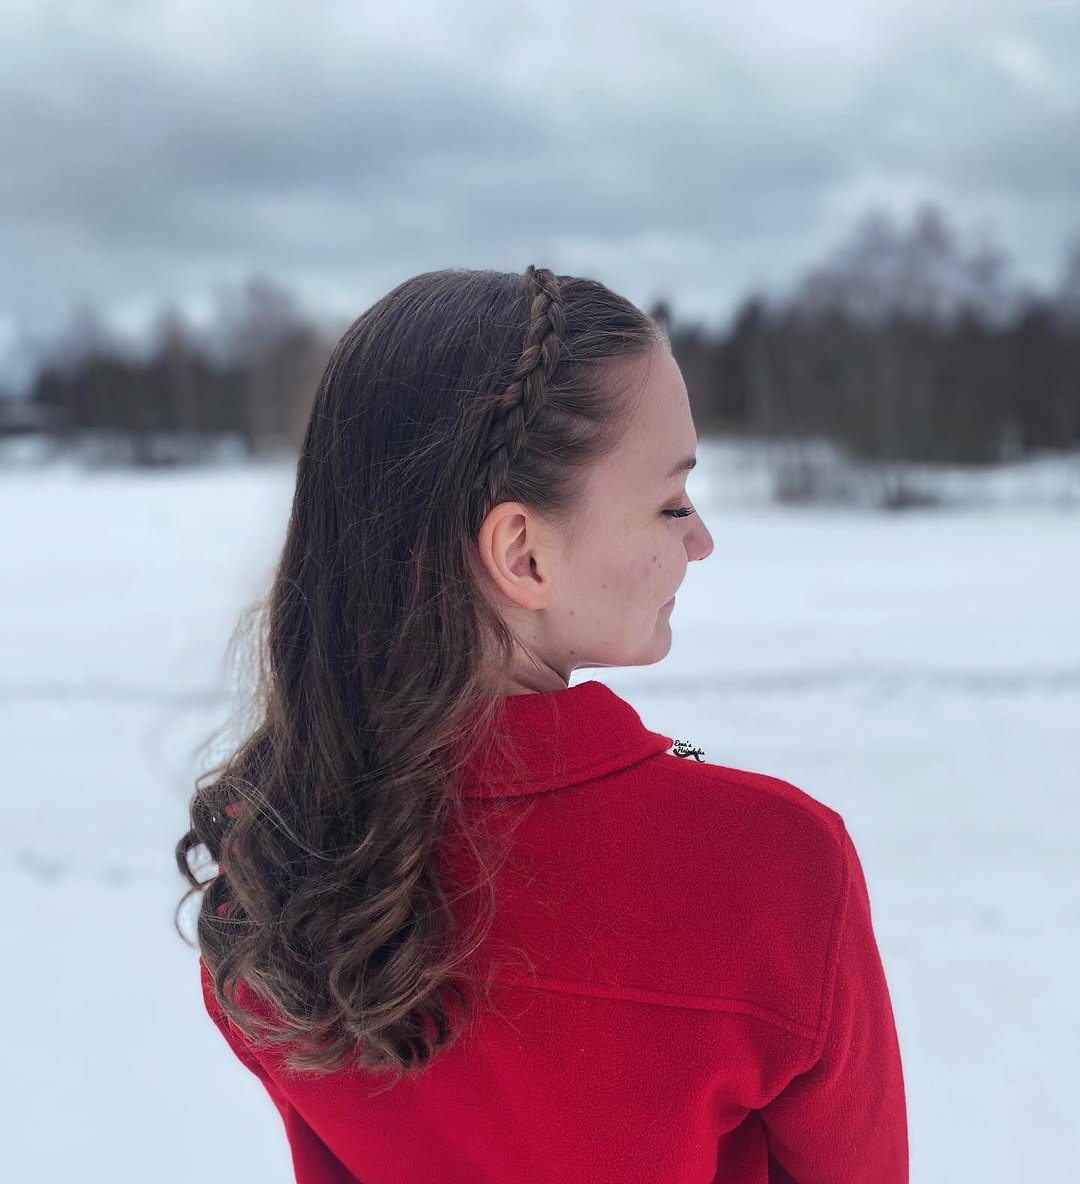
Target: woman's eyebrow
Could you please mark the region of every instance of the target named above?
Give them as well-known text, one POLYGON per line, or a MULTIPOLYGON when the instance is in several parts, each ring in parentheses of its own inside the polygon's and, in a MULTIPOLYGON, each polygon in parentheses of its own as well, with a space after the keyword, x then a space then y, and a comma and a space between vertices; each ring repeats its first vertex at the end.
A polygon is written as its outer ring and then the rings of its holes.
POLYGON ((696 466, 697 460, 695 456, 687 456, 676 463, 665 479, 669 480, 674 477, 685 471, 691 470, 696 466))

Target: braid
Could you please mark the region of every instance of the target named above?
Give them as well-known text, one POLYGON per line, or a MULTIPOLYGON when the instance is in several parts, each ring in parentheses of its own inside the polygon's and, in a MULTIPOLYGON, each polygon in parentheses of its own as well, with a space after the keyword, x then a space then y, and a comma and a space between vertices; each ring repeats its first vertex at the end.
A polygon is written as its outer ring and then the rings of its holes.
POLYGON ((558 279, 551 270, 530 265, 524 273, 523 285, 530 300, 530 316, 523 351, 507 387, 498 400, 490 433, 488 446, 482 458, 474 492, 483 507, 493 505, 505 484, 511 459, 524 447, 526 430, 543 406, 544 389, 558 367, 565 334, 565 316, 560 300, 558 279))

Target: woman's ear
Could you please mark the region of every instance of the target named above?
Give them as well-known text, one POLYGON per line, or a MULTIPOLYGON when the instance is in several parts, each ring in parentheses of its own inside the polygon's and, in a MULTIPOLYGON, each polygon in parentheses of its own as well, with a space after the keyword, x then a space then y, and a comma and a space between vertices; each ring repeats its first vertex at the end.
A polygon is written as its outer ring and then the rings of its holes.
POLYGON ((493 508, 485 519, 476 540, 478 560, 500 596, 513 605, 532 610, 546 607, 550 598, 549 549, 546 532, 538 517, 519 502, 504 502, 493 508))

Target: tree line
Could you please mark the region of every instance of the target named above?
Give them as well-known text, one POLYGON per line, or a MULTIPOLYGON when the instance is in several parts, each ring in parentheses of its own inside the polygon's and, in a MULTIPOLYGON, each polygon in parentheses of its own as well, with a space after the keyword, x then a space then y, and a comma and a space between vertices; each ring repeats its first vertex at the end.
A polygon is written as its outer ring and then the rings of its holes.
POLYGON ((863 460, 941 463, 985 463, 1080 446, 1080 240, 1069 250, 1056 289, 1045 294, 1011 281, 1009 259, 989 242, 965 249, 938 207, 926 204, 905 227, 878 211, 865 216, 830 258, 811 269, 777 300, 752 295, 742 302, 726 331, 718 333, 673 323, 670 307, 660 302, 651 314, 667 325, 673 351, 682 369, 700 432, 833 441, 863 460))
MULTIPOLYGON (((1012 280, 1009 260, 993 244, 962 245, 940 208, 926 204, 904 225, 878 210, 865 215, 838 247, 779 296, 747 295, 723 330, 679 321, 669 301, 658 301, 649 312, 664 327, 683 373, 700 435, 737 434, 778 439, 828 439, 865 460, 982 463, 1080 446, 1080 240, 1068 252, 1057 287, 1039 292, 1012 280)), ((41 367, 28 395, 56 439, 107 438, 122 445, 125 457, 138 464, 190 458, 225 436, 251 456, 295 447, 335 336, 307 321, 286 289, 258 278, 221 301, 211 332, 198 335, 176 310, 164 310, 141 357, 117 347, 89 312, 41 367)))
POLYGON ((212 452, 221 440, 233 441, 248 456, 295 448, 307 406, 332 344, 323 330, 307 321, 286 288, 258 276, 237 289, 221 289, 211 331, 198 334, 174 307, 161 310, 144 349, 137 352, 116 342, 91 308, 82 308, 63 337, 53 347, 31 385, 21 418, 62 444, 91 442, 111 457, 144 465, 193 460, 212 452))

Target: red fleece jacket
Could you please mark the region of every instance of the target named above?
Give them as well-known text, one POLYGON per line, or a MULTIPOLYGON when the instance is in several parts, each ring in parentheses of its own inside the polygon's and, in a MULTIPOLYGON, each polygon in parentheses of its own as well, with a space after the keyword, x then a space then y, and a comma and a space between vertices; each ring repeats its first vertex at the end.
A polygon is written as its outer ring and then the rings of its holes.
MULTIPOLYGON (((466 770, 467 807, 520 824, 496 880, 497 920, 487 939, 494 949, 528 951, 520 965, 503 964, 490 1002, 453 1047, 438 1054, 422 1076, 371 1098, 386 1079, 351 1070, 320 1077, 284 1073, 273 1050, 251 1044, 218 1009, 206 971, 201 967, 205 1006, 238 1058, 259 1077, 284 1120, 298 1184, 788 1184, 907 1184, 908 1174, 906 1107, 899 1045, 860 860, 839 815, 784 780, 707 763, 644 726, 633 706, 593 679, 559 691, 511 696, 502 702, 502 727, 512 731, 526 768, 518 777, 489 754, 466 770)), ((450 872, 476 868, 449 839, 442 856, 450 872)))

